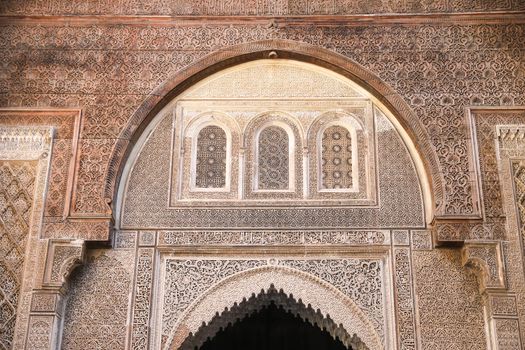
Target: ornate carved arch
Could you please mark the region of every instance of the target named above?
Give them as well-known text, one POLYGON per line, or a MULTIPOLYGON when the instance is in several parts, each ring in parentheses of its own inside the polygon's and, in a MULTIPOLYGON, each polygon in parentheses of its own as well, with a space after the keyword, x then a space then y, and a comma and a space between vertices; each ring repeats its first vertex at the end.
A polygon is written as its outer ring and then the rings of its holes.
POLYGON ((383 349, 383 344, 381 339, 367 315, 348 297, 332 285, 308 273, 282 266, 265 266, 241 272, 226 278, 209 289, 190 305, 177 321, 167 341, 165 349, 178 349, 191 333, 196 334, 203 323, 210 324, 215 322, 216 314, 225 310, 233 310, 231 306, 241 303, 253 294, 266 290, 270 293, 270 285, 274 284, 274 289, 281 289, 311 308, 318 314, 316 319, 310 314, 310 319, 317 323, 317 318, 330 318, 331 324, 339 325, 332 330, 337 337, 342 328, 356 333, 356 337, 350 336, 349 342, 356 340, 355 344, 366 344, 367 349, 383 349))
POLYGON ((428 175, 436 213, 440 213, 444 200, 444 185, 441 177, 437 158, 424 127, 405 101, 389 86, 372 73, 357 63, 346 57, 323 48, 304 43, 287 40, 280 40, 272 39, 241 44, 219 50, 188 66, 180 71, 150 94, 129 120, 121 133, 111 156, 105 180, 104 197, 110 202, 116 197, 117 184, 123 169, 125 162, 137 140, 151 120, 168 102, 194 84, 212 74, 229 67, 245 62, 268 58, 277 57, 312 63, 327 68, 344 76, 355 82, 365 89, 389 110, 393 113, 399 123, 408 134, 421 157, 425 171, 428 175))

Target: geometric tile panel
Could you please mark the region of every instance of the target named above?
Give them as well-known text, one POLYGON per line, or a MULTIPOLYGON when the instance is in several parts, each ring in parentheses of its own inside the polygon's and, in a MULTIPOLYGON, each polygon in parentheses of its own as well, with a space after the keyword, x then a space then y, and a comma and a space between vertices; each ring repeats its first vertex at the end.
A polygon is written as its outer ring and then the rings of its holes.
POLYGON ((16 312, 20 291, 26 243, 29 229, 36 169, 36 162, 26 161, 0 161, 0 349, 11 349, 16 318, 16 312))

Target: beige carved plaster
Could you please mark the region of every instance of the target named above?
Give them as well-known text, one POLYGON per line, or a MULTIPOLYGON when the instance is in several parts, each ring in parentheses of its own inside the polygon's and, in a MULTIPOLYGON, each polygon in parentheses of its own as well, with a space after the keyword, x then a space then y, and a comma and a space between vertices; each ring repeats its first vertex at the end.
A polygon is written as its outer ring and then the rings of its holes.
MULTIPOLYGON (((21 113, 25 115, 28 111, 11 110, 8 112, 4 111, 1 116, 3 124, 0 128, 0 160, 6 166, 23 162, 32 162, 34 169, 33 180, 29 173, 24 174, 20 173, 10 183, 11 188, 18 181, 22 183, 31 180, 26 184, 29 197, 34 198, 25 204, 27 213, 26 218, 27 232, 17 237, 23 244, 20 248, 24 257, 18 269, 20 274, 18 304, 16 312, 16 324, 13 324, 12 347, 18 349, 41 349, 58 348, 60 341, 60 331, 62 316, 62 287, 68 274, 81 261, 84 248, 83 241, 78 241, 71 245, 68 241, 62 241, 60 245, 42 238, 45 210, 44 198, 49 194, 46 190, 53 157, 55 136, 66 137, 67 129, 61 126, 57 129, 49 126, 4 126, 12 124, 12 116, 21 113)), ((14 203, 17 211, 21 211, 23 203, 19 200, 14 203)), ((36 117, 37 124, 43 121, 38 118, 48 118, 44 111, 43 114, 36 117)), ((67 112, 64 119, 68 119, 67 112)))
MULTIPOLYGON (((167 229, 174 226, 183 229, 275 228, 277 216, 279 228, 343 227, 376 228, 403 227, 424 228, 430 214, 424 207, 430 202, 425 192, 425 182, 417 172, 419 157, 414 158, 411 149, 385 111, 379 110, 377 102, 361 97, 317 96, 303 86, 297 86, 298 93, 304 90, 298 98, 284 96, 275 101, 264 86, 254 85, 252 89, 260 99, 250 100, 225 98, 223 91, 206 91, 205 100, 200 100, 192 95, 217 81, 234 88, 229 76, 238 74, 255 75, 272 75, 272 69, 282 65, 286 68, 300 69, 321 85, 326 84, 323 79, 345 85, 351 92, 357 89, 356 84, 333 72, 304 63, 292 62, 288 60, 264 60, 263 64, 247 63, 210 77, 203 81, 159 112, 136 145, 123 174, 116 203, 116 228, 167 229), (235 160, 241 170, 244 161, 239 159, 245 157, 244 171, 239 171, 239 176, 251 178, 254 160, 252 155, 255 131, 250 126, 265 111, 277 110, 297 125, 296 137, 305 148, 300 152, 296 150, 294 160, 297 170, 296 185, 293 192, 264 191, 250 191, 253 182, 246 179, 236 182, 232 179, 231 193, 207 191, 200 191, 189 196, 189 175, 181 178, 180 174, 191 174, 190 148, 181 149, 180 137, 191 128, 192 120, 215 111, 236 121, 242 133, 244 150, 235 160), (313 142, 318 140, 306 137, 316 122, 333 122, 334 115, 326 116, 327 110, 354 115, 354 123, 362 129, 362 137, 357 140, 359 191, 346 193, 325 192, 313 193, 315 168, 300 174, 299 169, 309 167, 311 157, 315 159, 316 147, 313 142), (172 200, 168 208, 165 203, 167 195, 172 200), (172 118, 175 109, 175 124, 172 118), (422 186, 407 186, 408 183, 422 186), (313 185, 302 187, 309 182, 313 185)), ((281 74, 279 85, 298 85, 289 74, 281 74)))
POLYGON ((57 287, 62 287, 70 274, 75 268, 83 263, 85 259, 85 248, 84 241, 80 240, 73 241, 61 240, 50 240, 48 243, 48 249, 46 257, 46 265, 42 286, 57 287))
MULTIPOLYGON (((319 309, 323 313, 330 316, 336 324, 342 324, 344 328, 358 335, 369 349, 382 349, 386 346, 383 339, 384 335, 378 334, 377 327, 370 318, 370 313, 363 312, 362 308, 349 294, 329 283, 322 281, 323 277, 314 277, 311 272, 300 272, 299 267, 289 268, 287 263, 279 258, 274 260, 270 259, 269 266, 265 259, 260 261, 254 260, 236 273, 226 278, 219 279, 207 290, 196 299, 192 300, 187 309, 180 314, 176 322, 170 330, 170 335, 166 341, 167 348, 174 349, 183 341, 189 332, 196 332, 203 322, 211 320, 217 310, 223 310, 262 290, 267 290, 272 283, 276 288, 292 293, 296 300, 300 300, 306 305, 310 305, 315 310, 319 309)), ((316 265, 315 260, 310 263, 313 269, 316 265)), ((230 261, 229 264, 235 265, 235 261, 230 261)), ((218 267, 223 264, 213 263, 218 267)), ((334 260, 333 264, 339 263, 334 260)))
MULTIPOLYGON (((398 260, 395 265, 403 268, 404 272, 397 275, 394 279, 397 284, 396 292, 405 299, 405 303, 399 303, 398 308, 404 315, 400 320, 406 323, 399 328, 401 335, 400 344, 407 347, 414 346, 417 342, 417 338, 414 333, 413 320, 416 316, 409 308, 412 303, 410 289, 406 281, 410 279, 410 263, 413 255, 409 252, 409 246, 417 252, 417 257, 432 256, 432 241, 428 240, 428 230, 411 230, 411 236, 405 235, 409 230, 395 230, 391 239, 396 247, 394 252, 398 260)), ((119 231, 115 241, 116 251, 120 249, 134 248, 138 244, 141 260, 136 263, 136 270, 142 269, 141 274, 137 273, 143 283, 137 286, 135 293, 136 308, 132 317, 136 320, 136 333, 132 333, 132 339, 148 339, 147 329, 143 312, 149 309, 147 304, 151 299, 142 299, 142 294, 146 290, 151 291, 153 285, 149 271, 154 267, 154 256, 152 248, 146 248, 154 245, 155 234, 151 227, 140 227, 137 234, 132 231, 119 231)), ((107 173, 108 177, 112 176, 114 163, 107 167, 95 165, 101 164, 108 158, 113 144, 113 140, 91 140, 83 143, 82 152, 87 155, 82 163, 85 186, 79 195, 74 200, 76 208, 82 213, 92 213, 93 208, 102 209, 104 215, 107 215, 107 200, 100 200, 100 193, 96 184, 100 173, 107 173), (85 198, 98 199, 91 201, 84 201, 85 198)), ((466 223, 458 221, 448 223, 442 226, 436 226, 436 230, 441 229, 441 233, 446 236, 459 239, 451 239, 451 241, 463 241, 466 237, 482 239, 507 237, 504 227, 505 223, 501 220, 494 220, 482 223, 478 220, 466 223)), ((494 279, 494 271, 500 268, 493 269, 492 259, 504 253, 509 248, 504 241, 501 248, 494 248, 492 242, 485 244, 481 242, 467 242, 465 249, 465 255, 472 259, 478 259, 482 257, 492 264, 487 269, 486 278, 491 286, 501 286, 501 278, 494 279)), ((265 232, 261 235, 252 235, 248 238, 239 231, 231 232, 217 231, 217 233, 206 232, 207 236, 200 242, 224 244, 233 238, 237 242, 247 244, 263 237, 259 242, 272 242, 274 237, 284 238, 277 232, 265 232)), ((516 331, 520 321, 515 318, 508 318, 502 319, 493 317, 494 326, 499 344, 505 345, 509 348, 519 346, 519 338, 516 342, 516 331)), ((30 333, 29 342, 35 347, 44 346, 54 341, 45 333, 46 326, 58 320, 55 316, 47 318, 40 314, 34 314, 30 321, 34 328, 34 333, 30 333)), ((446 193, 447 197, 447 204, 450 212, 466 210, 476 211, 476 193, 472 194, 474 199, 471 207, 468 200, 463 197, 461 186, 459 186, 458 193, 446 193)), ((333 231, 327 235, 317 232, 313 234, 315 240, 321 236, 321 241, 330 244, 337 242, 351 242, 361 235, 349 230, 340 234, 333 231)), ((45 296, 39 291, 35 291, 33 298, 35 306, 33 312, 46 312, 50 309, 49 304, 58 309, 58 301, 53 304, 52 298, 58 299, 58 295, 51 297, 45 296), (38 303, 43 303, 39 307, 38 303)), ((187 232, 174 231, 164 237, 171 236, 172 242, 188 240, 195 244, 192 240, 195 235, 195 231, 188 231, 193 227, 189 227, 187 232)), ((59 232, 65 235, 74 236, 81 227, 72 224, 62 231, 57 227, 50 226, 49 232, 59 232)), ((55 267, 54 274, 52 265, 47 278, 57 284, 58 278, 62 272, 60 267, 55 267)), ((74 256, 73 260, 79 258, 78 249, 72 247, 68 248, 65 247, 57 250, 74 256)), ((516 140, 521 140, 521 137, 509 138, 505 135, 502 139, 502 146, 506 147, 516 140)), ((100 226, 100 232, 106 232, 109 226, 106 219, 100 226)), ((290 241, 297 238, 301 240, 308 235, 303 232, 298 235, 294 235, 290 241)), ((460 152, 464 157, 464 141, 458 141, 460 152)), ((166 230, 159 230, 159 241, 165 233, 170 232, 166 226, 166 230)), ((475 192, 476 184, 472 184, 464 187, 475 192)), ((103 235, 87 236, 92 239, 106 237, 103 235)), ((443 98, 443 103, 450 104, 450 97, 443 98)), ((455 173, 446 175, 451 176, 447 181, 454 181, 455 173)), ((114 154, 118 154, 123 148, 117 146, 114 154)), ((464 180, 465 171, 456 180, 464 180)), ((416 147, 409 147, 409 152, 415 152, 416 147)), ((136 347, 138 348, 145 343, 136 342, 136 347)), ((59 312, 55 310, 56 316, 59 317, 59 312)), ((469 280, 467 284, 470 289, 471 284, 469 280)), ((56 266, 62 266, 58 261, 58 259, 56 266)), ((474 302, 472 308, 477 310, 474 302)), ((502 135, 510 134, 503 131, 502 135)), ((68 270, 69 263, 64 270, 68 270)), ((440 261, 445 266, 446 262, 440 261)), ((416 157, 416 163, 420 161, 416 157)), ((466 160, 463 164, 469 164, 466 160)), ((454 288, 461 284, 457 283, 454 288)), ((381 230, 371 232, 381 232, 381 230)), ((523 266, 519 264, 515 266, 523 266)), ((518 304, 522 301, 518 300, 518 304)), ((471 341, 475 344, 475 340, 471 341)))
MULTIPOLYGON (((144 102, 144 108, 139 108, 136 113, 130 120, 128 127, 123 131, 123 135, 112 156, 106 184, 106 196, 115 192, 115 177, 119 174, 123 174, 122 178, 126 178, 130 167, 120 162, 129 143, 128 139, 133 135, 139 124, 145 120, 149 121, 155 117, 152 113, 151 106, 158 105, 161 96, 167 95, 174 96, 182 91, 177 86, 199 72, 207 71, 208 76, 214 71, 208 67, 215 60, 221 61, 221 66, 213 66, 219 70, 230 66, 228 59, 235 57, 238 53, 255 52, 264 52, 275 49, 286 57, 293 57, 286 53, 286 48, 293 44, 294 50, 306 52, 311 49, 310 55, 330 55, 330 52, 308 46, 287 41, 271 40, 248 45, 241 45, 235 48, 231 48, 227 51, 217 53, 218 56, 209 56, 186 70, 180 71, 176 78, 159 87, 157 92, 144 102), (269 50, 263 50, 266 46, 269 50)), ((367 94, 372 101, 380 107, 387 117, 393 124, 396 131, 400 133, 412 157, 420 179, 427 179, 424 161, 434 162, 434 156, 426 157, 421 161, 416 147, 401 125, 399 120, 386 108, 382 101, 371 95, 364 88, 359 88, 359 92, 367 94)), ((425 210, 428 221, 433 210, 432 195, 429 187, 430 181, 420 180, 425 200, 425 210)), ((326 60, 332 62, 332 65, 339 64, 347 69, 356 68, 353 76, 363 74, 367 75, 370 73, 353 66, 349 61, 342 62, 339 56, 326 60)), ((409 114, 409 108, 404 108, 403 104, 396 100, 395 94, 385 94, 397 101, 393 104, 409 114)), ((122 183, 117 198, 115 212, 120 212, 120 201, 122 197, 122 183)), ((427 140, 423 136, 418 142, 418 147, 425 147, 423 140, 427 140)), ((435 186, 436 197, 442 196, 439 186, 435 186)), ((370 76, 370 78, 363 81, 376 82, 381 81, 370 76)), ((442 180, 437 176, 432 183, 438 185, 442 180)), ((130 154, 133 159, 139 148, 135 148, 130 154)), ((247 55, 243 55, 243 61, 253 60, 247 55)), ((385 87, 381 87, 381 91, 386 93, 385 87)), ((342 73, 342 69, 333 69, 342 73)), ((165 97, 162 101, 169 101, 165 97)), ((440 199, 439 206, 443 203, 440 199)), ((139 134, 133 137, 139 138, 139 134)), ((137 144, 143 144, 143 140, 137 144)), ((236 64, 240 63, 237 58, 236 64)), ((153 112, 157 114, 157 109, 153 112)), ((151 132, 151 127, 147 128, 151 132)))
MULTIPOLYGON (((31 199, 27 198, 25 205, 27 212, 26 216, 21 211, 23 203, 19 200, 14 203, 16 210, 25 216, 26 224, 21 226, 9 228, 12 235, 18 233, 18 240, 25 243, 18 249, 23 258, 16 271, 19 277, 17 291, 16 323, 12 325, 11 335, 7 341, 14 348, 23 349, 28 328, 32 289, 38 286, 38 267, 44 246, 39 242, 44 206, 44 198, 52 150, 53 128, 41 126, 24 127, 20 126, 0 126, 0 160, 6 167, 25 161, 31 164, 32 172, 19 173, 6 188, 8 192, 18 182, 24 187, 31 199)), ((1 219, 5 225, 9 223, 5 216, 1 219)), ((5 215, 8 208, 2 208, 3 215, 5 215)), ((7 177, 3 176, 3 180, 7 180, 7 177)))
POLYGON ((291 60, 268 59, 242 64, 217 73, 198 83, 167 106, 165 110, 173 110, 172 168, 170 206, 176 208, 183 206, 220 206, 228 200, 228 206, 274 206, 277 199, 288 206, 313 205, 323 206, 332 203, 351 205, 373 206, 378 204, 377 192, 375 114, 382 114, 363 93, 358 91, 356 84, 341 76, 321 67, 291 60), (320 190, 320 130, 331 123, 342 123, 354 131, 352 175, 355 185, 350 190, 332 191, 320 190), (195 129, 202 124, 216 123, 226 128, 228 139, 225 188, 191 190, 192 182, 183 176, 193 177, 195 172, 195 129), (290 187, 284 191, 257 191, 258 147, 257 137, 264 126, 279 123, 288 130, 290 161, 288 166, 290 187))
POLYGON ((525 315, 522 311, 525 307, 525 300, 523 296, 525 291, 523 253, 521 239, 520 212, 519 181, 519 167, 521 160, 525 158, 525 142, 523 136, 525 118, 524 109, 519 107, 505 108, 481 108, 473 108, 470 112, 476 126, 475 130, 481 171, 481 182, 483 190, 484 214, 485 220, 489 222, 503 222, 504 230, 494 233, 493 247, 498 247, 499 252, 493 250, 487 266, 494 265, 494 258, 500 255, 500 268, 504 266, 506 272, 500 285, 505 286, 506 290, 495 291, 487 289, 486 301, 488 330, 490 334, 490 344, 495 349, 510 349, 521 348, 525 334, 523 327, 525 323, 525 315))

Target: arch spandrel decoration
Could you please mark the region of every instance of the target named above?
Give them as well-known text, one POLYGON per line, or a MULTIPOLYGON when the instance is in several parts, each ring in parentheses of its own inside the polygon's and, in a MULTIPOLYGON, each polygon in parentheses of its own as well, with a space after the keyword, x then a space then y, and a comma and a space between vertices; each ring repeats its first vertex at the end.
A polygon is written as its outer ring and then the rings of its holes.
MULTIPOLYGON (((376 102, 387 108, 389 117, 403 135, 413 157, 417 158, 416 164, 419 174, 427 180, 421 181, 425 195, 425 206, 427 214, 427 222, 432 221, 434 208, 439 215, 446 205, 443 195, 443 184, 436 155, 420 122, 400 96, 371 73, 351 60, 327 50, 302 43, 284 40, 268 40, 255 43, 243 44, 220 51, 213 55, 207 56, 200 61, 179 72, 176 77, 158 88, 136 112, 125 127, 114 150, 108 170, 105 189, 105 196, 113 198, 116 193, 116 180, 124 169, 123 157, 130 154, 127 148, 128 140, 135 142, 146 127, 165 103, 185 90, 192 85, 213 73, 238 64, 263 58, 273 51, 281 58, 289 58, 294 60, 312 63, 329 69, 351 79, 361 86, 358 88, 367 94, 376 102)), ((116 211, 120 211, 118 200, 115 200, 116 211)))
POLYGON ((199 329, 214 319, 219 311, 228 310, 234 305, 238 305, 251 296, 262 291, 269 293, 271 283, 276 289, 285 291, 288 296, 300 301, 309 308, 315 310, 318 318, 323 319, 329 317, 335 325, 339 326, 340 330, 332 329, 334 336, 343 329, 353 333, 347 341, 367 346, 356 349, 380 350, 385 348, 382 338, 377 332, 372 322, 355 303, 354 301, 330 284, 310 274, 291 268, 280 266, 268 266, 250 269, 233 275, 219 282, 207 290, 187 308, 170 331, 170 335, 162 348, 166 350, 178 349, 191 333, 196 334, 199 329))
POLYGON ((423 210, 430 200, 421 186, 404 186, 401 191, 389 185, 393 173, 398 177, 405 176, 412 183, 427 183, 417 172, 417 165, 396 128, 384 113, 379 113, 373 101, 363 94, 357 95, 356 84, 330 70, 307 63, 278 59, 244 63, 216 74, 200 82, 166 106, 151 125, 148 138, 137 142, 137 149, 143 149, 133 156, 124 175, 133 186, 121 187, 119 201, 124 201, 124 208, 117 210, 123 223, 119 228, 133 227, 204 227, 275 227, 274 215, 282 216, 281 226, 298 228, 293 219, 306 227, 317 226, 402 227, 406 226, 423 228, 431 213, 423 210), (192 188, 189 180, 194 167, 190 163, 195 157, 195 134, 201 125, 211 125, 219 122, 231 136, 231 155, 227 157, 226 167, 231 167, 229 188, 192 188), (352 145, 353 162, 345 167, 351 169, 353 186, 350 191, 320 190, 319 164, 320 130, 332 123, 340 123, 355 133, 352 145), (258 187, 258 135, 268 125, 281 126, 287 133, 289 158, 288 189, 266 189, 258 187), (267 92, 268 87, 255 81, 233 84, 240 79, 271 74, 276 67, 287 68, 278 75, 276 86, 289 85, 296 87, 296 96, 271 97, 274 92, 267 92), (283 74, 288 68, 295 73, 302 71, 311 81, 329 91, 326 95, 308 95, 308 87, 298 85, 293 74, 283 74), (153 187, 152 181, 143 183, 134 175, 141 172, 153 177, 158 184, 153 187), (240 94, 249 88, 250 96, 234 99, 228 96, 234 88, 240 94), (170 159, 159 159, 160 147, 170 145, 170 159), (227 92, 210 90, 209 84, 227 87, 227 92), (403 212, 395 212, 399 201, 408 204, 403 212), (323 217, 327 222, 307 222, 317 216, 323 217), (241 215, 241 210, 245 211, 238 221, 231 224, 222 219, 232 220, 241 215), (400 154, 395 162, 388 155, 391 151, 400 154), (161 170, 160 162, 169 164, 172 170, 161 170), (331 81, 344 87, 331 91, 331 81), (325 208, 325 214, 319 215, 315 208, 325 208), (151 203, 139 214, 136 208, 151 203), (143 163, 156 157, 155 165, 143 163), (144 216, 145 209, 153 212, 149 218, 144 216), (377 125, 384 125, 380 134, 376 133, 377 125), (271 211, 277 207, 287 209, 277 213, 271 211), (169 206, 164 205, 166 196, 170 198, 169 206), (258 214, 265 210, 267 214, 263 218, 258 214), (193 210, 193 214, 185 214, 185 210, 193 210), (142 198, 145 192, 149 193, 148 198, 142 198), (134 220, 148 220, 148 224, 134 220), (164 181, 170 182, 169 186, 162 185, 164 181), (299 216, 297 210, 305 208, 299 216), (196 222, 188 224, 187 218, 196 222))

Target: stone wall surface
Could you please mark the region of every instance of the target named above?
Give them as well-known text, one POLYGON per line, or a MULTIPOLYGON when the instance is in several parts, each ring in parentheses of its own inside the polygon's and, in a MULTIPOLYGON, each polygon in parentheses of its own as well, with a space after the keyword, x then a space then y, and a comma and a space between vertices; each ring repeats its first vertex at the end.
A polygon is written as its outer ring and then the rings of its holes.
MULTIPOLYGON (((189 334, 209 334, 222 315, 246 315, 239 305, 259 306, 256 295, 284 297, 290 311, 324 326, 332 334, 361 349, 525 349, 525 201, 525 1, 471 1, 227 1, 6 1, 0 4, 0 282, 0 349, 172 349, 181 345, 189 334), (321 122, 346 120, 337 113, 348 113, 359 130, 353 137, 359 144, 349 160, 361 164, 352 180, 364 185, 347 196, 319 191, 315 184, 321 173, 307 173, 315 165, 315 137, 298 137, 306 130, 316 130, 314 121, 325 106, 300 100, 319 98, 337 103, 338 109, 321 122), (237 167, 223 177, 235 185, 228 194, 191 193, 191 140, 183 135, 206 108, 221 112, 207 120, 241 130, 230 139, 237 167), (283 195, 258 193, 253 181, 258 124, 282 127, 289 118, 297 148, 290 154, 297 177, 280 176, 296 186, 283 195), (315 80, 317 89, 281 88, 266 94, 249 82, 218 80, 180 98, 168 91, 181 76, 189 76, 182 90, 205 80, 212 61, 229 69, 254 52, 266 61, 303 60, 279 73, 280 79, 289 73, 302 88, 315 80), (341 74, 302 81, 301 64, 332 68, 341 74), (281 101, 282 114, 251 118, 265 108, 262 100, 281 101)), ((279 79, 250 73, 264 85, 279 79)))

